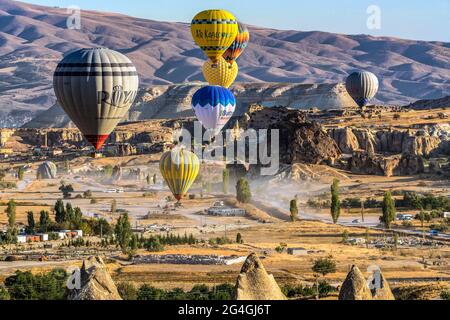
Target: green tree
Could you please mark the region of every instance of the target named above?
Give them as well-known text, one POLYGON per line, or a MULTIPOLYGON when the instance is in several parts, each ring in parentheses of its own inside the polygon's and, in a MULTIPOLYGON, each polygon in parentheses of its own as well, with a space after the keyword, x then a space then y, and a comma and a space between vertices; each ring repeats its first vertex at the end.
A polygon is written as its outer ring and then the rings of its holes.
POLYGON ((380 220, 385 225, 387 229, 390 229, 391 227, 392 222, 395 221, 396 210, 395 206, 395 202, 390 191, 387 191, 384 197, 382 206, 382 210, 383 214, 380 220))
POLYGON ((229 185, 230 173, 229 169, 224 169, 223 172, 222 177, 223 175, 223 181, 222 186, 223 192, 224 194, 228 194, 229 190, 229 185))
POLYGON ((149 186, 151 183, 151 178, 149 173, 146 178, 146 181, 149 186))
POLYGON ((153 184, 156 184, 157 182, 157 177, 156 172, 153 176, 153 184))
POLYGON ((294 199, 290 201, 290 217, 292 222, 298 221, 297 220, 299 212, 298 208, 297 201, 298 200, 294 199))
POLYGON ((64 199, 67 199, 71 197, 71 193, 74 192, 74 189, 72 185, 70 184, 67 185, 65 184, 63 182, 59 188, 60 191, 62 192, 64 199))
POLYGON ((122 250, 123 253, 127 253, 128 251, 132 235, 131 225, 129 221, 128 213, 124 213, 118 220, 114 231, 116 238, 116 240, 122 250))
POLYGON ((39 224, 39 230, 44 233, 48 231, 49 227, 51 222, 49 212, 44 210, 43 209, 40 213, 39 224))
POLYGON ((243 243, 243 241, 241 233, 237 233, 236 239, 236 243, 241 244, 243 243))
POLYGON ((55 269, 50 272, 42 274, 34 275, 29 271, 24 272, 18 271, 12 276, 5 279, 5 285, 10 295, 12 300, 64 300, 67 294, 66 285, 67 273, 62 269, 55 269))
POLYGON ((320 258, 315 261, 313 266, 312 268, 313 272, 320 274, 325 277, 327 274, 335 273, 337 269, 336 266, 336 262, 330 257, 326 258, 320 258))
POLYGON ((331 187, 331 213, 332 219, 335 224, 338 222, 340 216, 341 210, 341 206, 339 196, 339 180, 335 178, 331 187))
POLYGON ((72 217, 70 222, 71 226, 71 228, 77 229, 81 229, 81 228, 83 221, 83 215, 81 209, 78 207, 76 207, 73 211, 72 217))
MULTIPOLYGON (((324 277, 328 274, 334 273, 337 271, 336 262, 330 257, 328 258, 320 258, 315 261, 312 268, 313 272, 314 272, 323 276, 324 277)), ((316 277, 316 291, 317 297, 315 298, 319 299, 320 295, 320 293, 318 277, 316 277)))
POLYGON ((113 171, 114 169, 112 165, 106 165, 103 169, 103 175, 107 178, 111 178, 113 174, 113 171))
POLYGON ((5 210, 6 213, 8 218, 8 226, 10 229, 14 229, 15 228, 16 216, 16 207, 17 205, 15 201, 14 200, 10 200, 7 205, 7 207, 5 210))
POLYGON ((242 178, 238 180, 236 187, 236 196, 237 200, 241 203, 250 203, 251 201, 252 196, 249 183, 247 179, 246 178, 242 178))
POLYGON ((35 224, 34 215, 32 211, 28 211, 27 214, 27 224, 28 222, 27 229, 27 233, 30 234, 34 234, 35 232, 35 224))
POLYGON ((66 214, 66 222, 69 222, 70 226, 74 220, 74 213, 75 213, 71 203, 69 202, 67 202, 65 210, 66 214))
POLYGON ((22 181, 24 177, 25 172, 24 167, 23 168, 22 166, 18 168, 17 177, 18 175, 18 180, 22 181))
POLYGON ((130 257, 134 256, 136 254, 138 247, 138 239, 137 235, 133 235, 131 236, 131 240, 130 242, 128 254, 130 255, 130 257))
POLYGON ((5 287, 1 286, 0 287, 0 301, 3 301, 10 300, 11 297, 10 296, 8 291, 5 287))
POLYGON ((57 200, 54 206, 55 217, 55 221, 60 224, 61 224, 67 221, 66 211, 65 209, 64 202, 60 199, 58 200, 57 200))

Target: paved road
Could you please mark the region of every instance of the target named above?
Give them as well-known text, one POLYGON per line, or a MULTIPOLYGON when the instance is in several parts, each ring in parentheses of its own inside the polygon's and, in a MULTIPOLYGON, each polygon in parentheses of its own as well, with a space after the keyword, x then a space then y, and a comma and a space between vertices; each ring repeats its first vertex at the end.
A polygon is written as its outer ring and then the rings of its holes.
MULTIPOLYGON (((290 221, 290 212, 286 209, 282 209, 287 205, 277 200, 266 201, 268 200, 255 198, 255 202, 260 204, 265 207, 268 208, 267 213, 275 217, 286 221, 290 221), (280 217, 280 212, 285 215, 280 217), (274 208, 272 213, 270 208, 274 208)), ((361 220, 361 218, 353 217, 341 217, 338 225, 350 227, 361 227, 384 231, 384 229, 379 226, 379 217, 371 215, 365 217, 365 222, 353 223, 353 221, 357 219, 361 220)), ((332 224, 333 222, 330 215, 323 214, 310 210, 306 212, 300 212, 299 216, 304 220, 317 221, 332 224)), ((423 233, 420 231, 400 229, 394 229, 391 231, 422 237, 423 233)), ((438 240, 450 240, 450 234, 441 234, 438 236, 431 236, 426 232, 425 236, 438 240)))

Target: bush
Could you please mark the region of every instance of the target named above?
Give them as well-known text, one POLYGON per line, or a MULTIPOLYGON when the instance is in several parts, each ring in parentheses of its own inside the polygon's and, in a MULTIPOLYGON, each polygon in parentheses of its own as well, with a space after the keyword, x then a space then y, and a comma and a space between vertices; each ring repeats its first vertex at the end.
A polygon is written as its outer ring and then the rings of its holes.
POLYGON ((128 282, 122 282, 117 285, 117 287, 118 291, 123 300, 138 300, 138 290, 132 283, 128 282))
POLYGON ((443 224, 434 224, 430 226, 430 230, 436 230, 436 231, 444 233, 448 231, 449 229, 449 227, 447 225, 443 224))
POLYGON ((4 282, 11 299, 16 300, 64 300, 67 294, 66 289, 66 285, 67 273, 62 269, 55 269, 50 272, 42 274, 34 275, 28 271, 24 272, 20 271, 16 271, 15 275, 6 278, 4 282))
POLYGON ((446 300, 450 300, 450 291, 443 291, 440 296, 442 298, 440 299, 446 300))
POLYGON ((331 258, 320 258, 314 262, 314 264, 312 268, 313 271, 320 274, 324 276, 331 273, 335 273, 336 271, 336 262, 331 258))

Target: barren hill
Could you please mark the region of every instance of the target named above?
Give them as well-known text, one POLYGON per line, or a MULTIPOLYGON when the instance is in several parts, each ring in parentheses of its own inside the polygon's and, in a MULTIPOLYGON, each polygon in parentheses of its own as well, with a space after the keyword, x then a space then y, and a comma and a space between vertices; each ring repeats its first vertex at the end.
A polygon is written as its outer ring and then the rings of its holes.
MULTIPOLYGON (((69 15, 65 9, 39 6, 8 0, 0 0, 0 102, 3 112, 16 111, 16 118, 6 118, 3 114, 1 125, 10 125, 30 115, 17 115, 17 111, 34 111, 47 109, 56 103, 51 86, 52 73, 57 63, 66 52, 82 47, 105 46, 119 51, 129 56, 137 66, 143 87, 203 80, 200 67, 206 57, 194 44, 187 23, 171 23, 136 18, 118 14, 87 11, 81 11, 81 30, 67 30, 66 22, 69 15)), ((306 84, 311 83, 326 83, 333 84, 342 82, 350 71, 359 68, 370 70, 381 77, 381 90, 378 96, 379 102, 405 104, 420 99, 440 98, 450 94, 450 43, 428 42, 384 37, 380 38, 364 35, 351 36, 321 32, 282 31, 251 26, 250 30, 252 34, 252 43, 239 61, 240 69, 239 82, 277 82, 306 84)))
MULTIPOLYGON (((355 103, 348 94, 342 84, 337 85, 327 84, 318 85, 269 83, 239 83, 231 88, 236 96, 238 105, 234 116, 240 116, 246 112, 250 104, 257 104, 269 107, 285 106, 294 109, 315 108, 324 109, 328 108, 339 109, 345 107, 356 107, 355 103)), ((138 121, 154 119, 176 119, 194 116, 191 105, 191 96, 204 84, 196 83, 189 84, 157 86, 141 90, 137 99, 124 121, 138 121)), ((24 125, 25 128, 60 128, 73 126, 71 121, 59 105, 54 105, 49 109, 40 113, 32 120, 24 125)))

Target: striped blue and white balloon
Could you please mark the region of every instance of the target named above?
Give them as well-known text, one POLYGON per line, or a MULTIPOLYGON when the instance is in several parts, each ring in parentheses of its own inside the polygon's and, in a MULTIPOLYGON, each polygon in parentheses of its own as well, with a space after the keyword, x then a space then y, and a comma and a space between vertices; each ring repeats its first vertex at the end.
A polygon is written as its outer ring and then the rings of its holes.
POLYGON ((377 93, 379 88, 379 83, 378 79, 375 74, 365 71, 360 71, 352 73, 347 79, 346 82, 346 86, 347 90, 350 95, 361 108, 367 105, 369 101, 373 99, 377 93))
POLYGON ((214 130, 216 134, 219 133, 232 117, 236 109, 236 100, 232 92, 229 90, 220 86, 208 86, 200 89, 195 93, 192 99, 192 107, 198 119, 207 130, 214 130))

